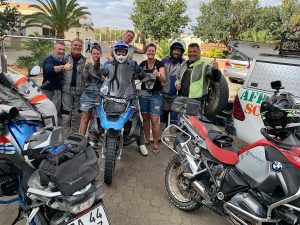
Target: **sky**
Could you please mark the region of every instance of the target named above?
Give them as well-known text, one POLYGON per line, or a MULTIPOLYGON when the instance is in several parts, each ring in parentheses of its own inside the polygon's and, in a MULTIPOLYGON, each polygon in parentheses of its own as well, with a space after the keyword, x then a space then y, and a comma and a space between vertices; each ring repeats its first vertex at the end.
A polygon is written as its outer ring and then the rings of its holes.
MULTIPOLYGON (((123 29, 133 29, 133 25, 130 19, 130 15, 133 11, 133 0, 78 0, 80 5, 88 7, 88 11, 92 14, 91 18, 95 27, 111 27, 123 29)), ((196 18, 200 15, 199 7, 200 3, 206 3, 211 0, 187 0, 187 10, 186 14, 190 17, 191 21, 187 28, 191 28, 192 26, 196 24, 196 18)), ((277 5, 281 3, 281 0, 260 0, 260 4, 264 6, 267 5, 277 5)), ((36 0, 9 0, 9 2, 16 2, 21 3, 25 2, 30 3, 36 3, 36 0)))

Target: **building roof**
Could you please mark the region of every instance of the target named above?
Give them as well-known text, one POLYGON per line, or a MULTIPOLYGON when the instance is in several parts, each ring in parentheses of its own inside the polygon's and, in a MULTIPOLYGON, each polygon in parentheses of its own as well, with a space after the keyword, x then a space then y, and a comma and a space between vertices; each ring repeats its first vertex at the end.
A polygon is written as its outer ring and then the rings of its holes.
MULTIPOLYGON (((16 7, 19 11, 21 14, 22 15, 31 15, 37 12, 39 12, 39 10, 34 8, 30 7, 31 4, 21 3, 7 3, 12 7, 16 7)), ((5 7, 5 4, 4 6, 0 6, 0 12, 4 12, 3 11, 5 7)))

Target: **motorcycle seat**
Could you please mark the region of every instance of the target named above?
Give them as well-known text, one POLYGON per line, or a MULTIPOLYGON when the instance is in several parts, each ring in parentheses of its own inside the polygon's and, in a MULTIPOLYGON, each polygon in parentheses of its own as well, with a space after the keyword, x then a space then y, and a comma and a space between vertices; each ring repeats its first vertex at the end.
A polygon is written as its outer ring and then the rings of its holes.
POLYGON ((213 143, 214 144, 221 148, 223 148, 229 151, 237 152, 240 150, 232 145, 234 141, 227 133, 223 132, 220 130, 211 130, 209 131, 208 132, 208 137, 213 143))
POLYGON ((229 137, 226 133, 222 132, 219 128, 212 124, 201 121, 194 117, 189 117, 189 121, 197 132, 201 135, 205 141, 206 142, 208 151, 210 152, 212 156, 221 162, 226 163, 224 164, 235 165, 238 161, 238 154, 237 156, 238 149, 233 146, 232 145, 233 139, 229 137))

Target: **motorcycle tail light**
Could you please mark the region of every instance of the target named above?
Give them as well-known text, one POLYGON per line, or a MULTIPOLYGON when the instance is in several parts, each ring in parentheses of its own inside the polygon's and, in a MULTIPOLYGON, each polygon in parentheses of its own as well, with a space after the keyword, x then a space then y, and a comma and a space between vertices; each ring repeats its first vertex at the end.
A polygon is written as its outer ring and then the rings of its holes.
POLYGON ((242 108, 241 103, 240 103, 238 95, 237 94, 234 100, 233 107, 233 117, 238 120, 243 121, 245 120, 245 115, 242 108))
POLYGON ((88 209, 92 206, 95 201, 95 195, 92 195, 90 198, 81 203, 73 205, 68 205, 67 208, 68 208, 70 213, 74 214, 78 214, 88 209))

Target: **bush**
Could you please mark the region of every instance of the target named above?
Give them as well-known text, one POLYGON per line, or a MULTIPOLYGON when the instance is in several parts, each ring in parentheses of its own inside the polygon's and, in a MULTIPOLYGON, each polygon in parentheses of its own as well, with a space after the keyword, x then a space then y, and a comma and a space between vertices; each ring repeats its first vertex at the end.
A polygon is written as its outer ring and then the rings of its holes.
POLYGON ((26 68, 28 69, 32 68, 35 64, 35 59, 33 57, 29 56, 20 56, 19 58, 18 56, 17 63, 16 61, 18 67, 22 68, 26 68))
POLYGON ((228 51, 223 51, 219 49, 211 49, 210 51, 206 52, 201 52, 201 54, 203 57, 214 58, 226 58, 228 54, 228 51))
MULTIPOLYGON (((35 65, 37 65, 42 66, 44 59, 52 52, 53 48, 53 42, 48 40, 34 39, 30 39, 29 41, 25 43, 24 48, 25 49, 30 51, 31 52, 30 56, 22 56, 18 57, 17 62, 17 66, 21 67, 22 68, 26 68, 29 70, 35 65)), ((35 33, 34 36, 39 37, 41 36, 37 33, 35 33)))

